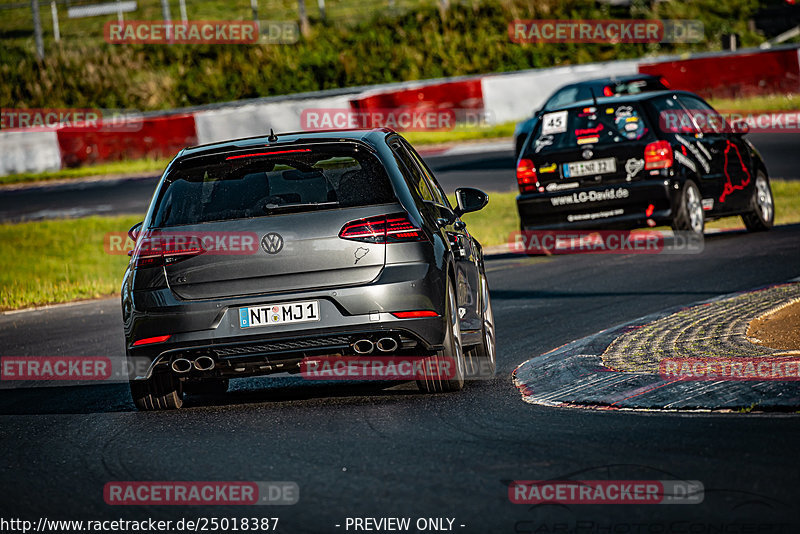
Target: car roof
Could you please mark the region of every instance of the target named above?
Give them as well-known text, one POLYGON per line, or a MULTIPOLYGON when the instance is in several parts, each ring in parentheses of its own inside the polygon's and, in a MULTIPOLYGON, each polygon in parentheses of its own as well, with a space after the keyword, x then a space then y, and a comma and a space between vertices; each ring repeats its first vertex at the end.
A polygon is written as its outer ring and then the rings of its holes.
POLYGON ((569 87, 581 87, 592 86, 590 87, 619 83, 624 83, 639 80, 654 80, 659 81, 658 77, 648 74, 632 74, 628 75, 616 76, 586 80, 565 85, 561 89, 569 87))
MULTIPOLYGON (((657 91, 652 91, 644 92, 632 95, 619 95, 608 97, 603 96, 596 98, 597 106, 606 105, 613 105, 646 101, 660 96, 669 95, 684 95, 702 99, 699 95, 687 91, 675 90, 661 90, 657 91)), ((577 108, 595 104, 595 100, 585 99, 552 110, 548 110, 549 113, 577 108)))
POLYGON ((179 152, 179 157, 208 155, 256 146, 263 146, 267 145, 274 147, 302 142, 312 142, 317 143, 326 142, 359 141, 376 147, 386 136, 397 132, 388 128, 376 128, 374 129, 352 129, 290 132, 286 133, 276 133, 277 141, 270 141, 268 134, 258 136, 235 139, 188 147, 179 152))

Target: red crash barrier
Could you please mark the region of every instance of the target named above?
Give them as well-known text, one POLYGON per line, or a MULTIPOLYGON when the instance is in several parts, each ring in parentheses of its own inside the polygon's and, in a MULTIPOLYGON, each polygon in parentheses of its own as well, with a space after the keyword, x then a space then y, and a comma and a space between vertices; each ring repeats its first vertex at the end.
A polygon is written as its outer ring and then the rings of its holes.
POLYGON ((785 92, 797 92, 800 88, 800 66, 798 62, 798 51, 794 49, 784 50, 755 52, 654 63, 639 64, 639 73, 664 76, 673 89, 686 90, 698 93, 704 97, 728 98, 785 92))
POLYGON ((369 111, 377 109, 396 109, 401 108, 424 109, 440 109, 444 108, 467 109, 483 109, 482 85, 480 78, 469 80, 434 84, 413 88, 409 88, 361 97, 350 101, 352 108, 357 111, 369 111))
POLYGON ((63 128, 56 131, 61 153, 62 167, 74 167, 94 163, 129 159, 170 157, 184 147, 197 144, 197 136, 194 116, 189 114, 160 117, 143 118, 126 125, 125 131, 88 131, 78 128, 63 128))

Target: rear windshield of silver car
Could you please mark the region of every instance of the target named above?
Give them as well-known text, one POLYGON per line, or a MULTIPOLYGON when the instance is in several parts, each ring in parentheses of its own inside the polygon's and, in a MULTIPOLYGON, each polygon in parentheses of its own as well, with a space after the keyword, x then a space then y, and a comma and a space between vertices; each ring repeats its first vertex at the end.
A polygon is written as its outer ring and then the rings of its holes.
POLYGON ((364 148, 354 145, 306 146, 279 148, 255 148, 215 157, 215 161, 186 168, 179 167, 168 175, 161 189, 151 226, 159 228, 226 220, 269 216, 288 213, 373 205, 393 202, 395 198, 388 176, 381 162, 364 148))
POLYGON ((632 141, 648 141, 653 135, 639 105, 635 104, 593 105, 543 114, 536 132, 532 140, 534 151, 574 148, 583 145, 610 145, 632 141))

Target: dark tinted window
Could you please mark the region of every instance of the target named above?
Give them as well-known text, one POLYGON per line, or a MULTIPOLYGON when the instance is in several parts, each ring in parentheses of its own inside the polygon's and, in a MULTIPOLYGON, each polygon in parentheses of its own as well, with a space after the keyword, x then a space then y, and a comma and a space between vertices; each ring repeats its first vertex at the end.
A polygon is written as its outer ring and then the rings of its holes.
POLYGON ((425 176, 415 162, 413 157, 401 142, 392 143, 392 147, 404 176, 412 192, 418 199, 426 201, 434 201, 436 200, 425 176))
POLYGON ((681 94, 678 98, 686 109, 693 120, 696 129, 704 133, 719 133, 725 131, 729 131, 727 123, 721 115, 708 104, 699 98, 681 94))
POLYGON ((535 152, 546 150, 570 148, 583 145, 607 145, 632 141, 647 140, 653 136, 638 104, 607 104, 547 113, 543 115, 532 140, 532 146, 535 152))
MULTIPOLYGON (((568 86, 556 92, 547 102, 543 108, 545 110, 551 110, 560 108, 576 102, 579 98, 579 91, 577 86, 568 86)), ((588 93, 587 89, 586 93, 588 93)))
POLYGON ((293 153, 237 158, 233 160, 178 169, 170 173, 161 190, 152 223, 152 227, 165 227, 214 221, 265 216, 311 210, 362 206, 393 202, 394 196, 387 174, 379 160, 364 150, 354 146, 300 149, 293 153))
POLYGON ((645 79, 629 81, 620 83, 613 83, 608 86, 615 95, 629 95, 638 94, 643 92, 664 90, 666 88, 659 79, 651 78, 645 78, 645 79))
POLYGON ((418 154, 408 145, 406 145, 406 150, 411 156, 426 180, 428 185, 428 188, 431 192, 435 201, 440 204, 449 208, 451 207, 445 193, 434 177, 430 170, 418 154))

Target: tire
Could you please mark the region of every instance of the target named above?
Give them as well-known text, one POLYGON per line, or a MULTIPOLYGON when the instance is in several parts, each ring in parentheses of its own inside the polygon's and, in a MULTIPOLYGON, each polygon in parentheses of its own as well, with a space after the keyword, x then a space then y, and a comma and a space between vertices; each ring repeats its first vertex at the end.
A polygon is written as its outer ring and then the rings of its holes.
POLYGON ((129 382, 131 394, 135 405, 140 411, 149 411, 181 408, 183 404, 183 396, 182 385, 179 379, 169 372, 154 373, 150 378, 145 380, 133 380, 129 382))
POLYGON ((678 231, 689 231, 697 234, 702 235, 704 230, 705 217, 702 205, 702 199, 697 185, 693 181, 687 180, 681 192, 679 205, 675 213, 672 223, 673 230, 678 231))
POLYGON ((218 394, 223 394, 227 392, 229 385, 229 380, 226 378, 207 378, 200 380, 187 380, 183 386, 184 392, 188 394, 207 394, 211 395, 218 394))
POLYGON ((433 369, 433 372, 425 372, 423 378, 417 380, 417 385, 420 390, 426 393, 434 393, 456 391, 463 389, 465 382, 465 359, 461 337, 460 322, 458 317, 455 293, 452 282, 448 276, 445 306, 445 333, 443 349, 427 359, 428 369, 433 369), (440 370, 448 371, 452 368, 451 372, 440 373, 435 371, 440 370))
POLYGON ((774 200, 769 182, 764 172, 758 171, 751 199, 751 211, 742 215, 742 219, 748 232, 766 231, 772 228, 774 221, 774 200))
POLYGON ((494 376, 496 371, 496 349, 495 326, 488 284, 485 274, 481 273, 480 277, 481 289, 482 323, 481 333, 482 343, 472 348, 466 353, 467 359, 467 376, 471 379, 490 378, 494 376))

